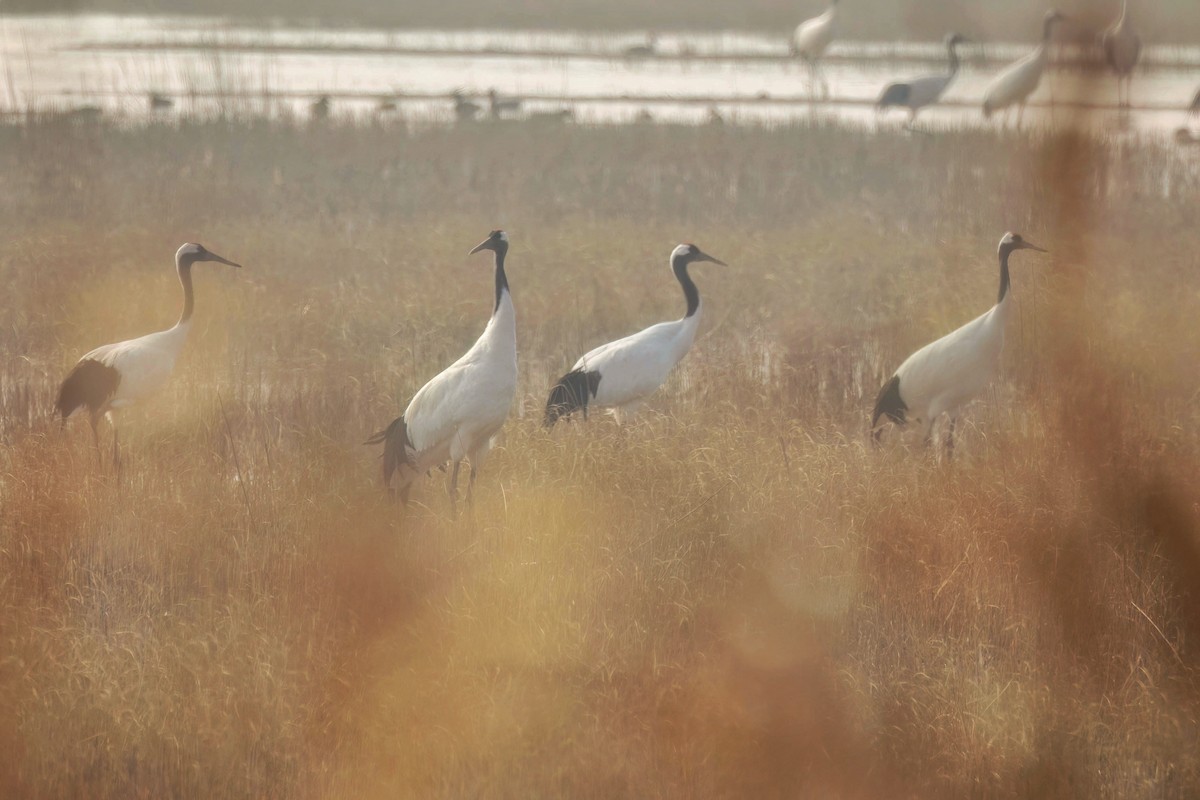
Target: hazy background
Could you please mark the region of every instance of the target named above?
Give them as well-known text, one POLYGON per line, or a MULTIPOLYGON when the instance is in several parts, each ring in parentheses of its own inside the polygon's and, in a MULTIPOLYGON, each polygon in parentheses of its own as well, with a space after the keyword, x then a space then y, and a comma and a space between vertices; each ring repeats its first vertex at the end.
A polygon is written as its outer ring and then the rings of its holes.
MULTIPOLYGON (((42 12, 63 10, 235 15, 319 20, 323 23, 465 28, 502 27, 631 29, 636 28, 693 29, 785 30, 826 7, 824 0, 744 0, 740 3, 717 0, 475 0, 446 0, 437 3, 382 0, 261 0, 252 4, 239 0, 0 0, 0 11, 42 12)), ((842 34, 849 39, 939 38, 950 28, 1000 39, 1026 39, 1038 36, 1038 20, 1050 3, 1039 0, 847 0, 842 7, 842 34)), ((1131 3, 1137 28, 1148 41, 1195 42, 1200 35, 1200 5, 1193 0, 1163 0, 1131 3)), ((1102 28, 1120 11, 1117 0, 1062 0, 1057 7, 1089 26, 1102 28)))

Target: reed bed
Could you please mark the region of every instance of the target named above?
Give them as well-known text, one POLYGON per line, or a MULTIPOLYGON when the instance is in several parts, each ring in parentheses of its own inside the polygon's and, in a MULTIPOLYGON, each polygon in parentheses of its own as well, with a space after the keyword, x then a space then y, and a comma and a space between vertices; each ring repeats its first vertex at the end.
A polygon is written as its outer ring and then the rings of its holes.
POLYGON ((1195 205, 1200 194, 1196 165, 1158 141, 968 132, 912 137, 812 125, 767 129, 474 126, 467 128, 185 122, 127 129, 47 121, 0 129, 0 280, 7 291, 0 334, 0 706, 0 795, 30 797, 1192 797, 1199 791, 1200 467, 1195 205), (377 454, 358 444, 479 334, 490 307, 490 263, 464 254, 494 226, 509 230, 522 376, 514 414, 480 480, 475 509, 454 520, 436 471, 404 513, 379 490, 377 454), (995 241, 1010 228, 1051 249, 1050 256, 1013 257, 1015 314, 1001 383, 970 411, 952 463, 895 434, 879 452, 866 442, 867 414, 879 384, 911 349, 984 310, 995 296, 995 241), (148 405, 122 415, 123 473, 97 463, 84 422, 61 428, 51 415, 56 382, 86 348, 171 324, 178 300, 170 254, 189 239, 246 264, 244 271, 197 268, 197 322, 172 384, 148 405), (539 409, 551 382, 585 348, 682 311, 666 255, 691 239, 732 266, 695 269, 706 314, 694 351, 636 424, 620 430, 604 416, 542 430, 539 409))

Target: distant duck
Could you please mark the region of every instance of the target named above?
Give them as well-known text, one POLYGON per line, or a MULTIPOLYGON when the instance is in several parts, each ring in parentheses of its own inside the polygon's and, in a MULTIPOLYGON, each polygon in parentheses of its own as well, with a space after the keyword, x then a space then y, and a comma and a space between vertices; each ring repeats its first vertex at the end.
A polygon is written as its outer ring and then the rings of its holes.
POLYGON ((454 105, 453 106, 455 116, 458 121, 462 122, 475 120, 482 111, 482 107, 478 104, 466 98, 461 90, 456 90, 450 95, 454 105))
POLYGON ((163 94, 157 93, 150 93, 148 97, 148 102, 150 110, 156 112, 169 110, 174 107, 174 101, 169 97, 163 94))
POLYGON ((652 33, 647 33, 645 43, 626 47, 623 54, 628 58, 645 58, 657 55, 657 48, 658 40, 656 34, 652 33))
POLYGON ((506 114, 514 114, 519 112, 521 108, 521 100, 517 98, 505 97, 499 96, 495 88, 491 88, 488 93, 490 115, 494 118, 499 118, 506 114))
POLYGON ((960 64, 956 49, 957 45, 969 40, 956 33, 951 33, 945 39, 948 55, 948 69, 945 73, 917 78, 908 82, 891 84, 884 89, 877 103, 877 111, 893 105, 909 109, 909 118, 906 126, 911 128, 921 108, 937 103, 958 74, 960 64))
POLYGON ((1107 62, 1116 75, 1118 87, 1118 104, 1126 107, 1130 105, 1130 96, 1133 71, 1139 59, 1141 47, 1140 39, 1134 30, 1127 14, 1127 0, 1123 0, 1120 19, 1103 34, 1102 45, 1107 62))
POLYGON ((375 109, 376 113, 381 115, 395 113, 398 109, 398 104, 396 98, 392 97, 385 97, 378 101, 375 109))

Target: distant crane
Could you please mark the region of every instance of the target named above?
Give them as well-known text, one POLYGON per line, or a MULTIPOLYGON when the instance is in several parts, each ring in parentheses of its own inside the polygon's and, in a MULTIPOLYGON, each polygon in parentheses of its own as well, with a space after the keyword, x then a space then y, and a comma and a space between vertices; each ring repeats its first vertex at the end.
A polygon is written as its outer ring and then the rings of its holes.
POLYGON ((798 57, 805 61, 809 68, 811 81, 815 85, 819 79, 824 88, 825 95, 829 95, 829 87, 820 68, 820 60, 837 33, 837 8, 838 0, 831 0, 829 8, 824 12, 799 24, 793 32, 790 42, 790 51, 793 57, 798 57))
POLYGON ((1046 12, 1043 25, 1043 39, 1034 52, 1013 63, 992 80, 985 92, 982 108, 984 117, 988 118, 996 111, 1005 109, 1015 104, 1018 105, 1017 127, 1020 128, 1023 112, 1027 99, 1038 87, 1048 59, 1048 47, 1056 24, 1065 19, 1064 15, 1053 9, 1046 12))
POLYGON ((948 55, 948 69, 946 73, 921 77, 905 83, 892 83, 884 89, 877 103, 877 111, 892 106, 905 107, 909 109, 909 117, 906 127, 911 128, 920 110, 925 107, 936 103, 948 88, 958 73, 960 64, 956 49, 958 44, 970 41, 957 33, 951 33, 945 39, 948 55))
POLYGON ((453 466, 449 489, 452 507, 456 507, 458 478, 462 460, 469 459, 471 466, 467 498, 471 502, 475 480, 495 436, 506 421, 516 391, 517 365, 515 314, 505 271, 505 260, 509 245, 508 235, 503 230, 495 230, 469 254, 491 249, 494 254, 494 305, 492 314, 483 333, 467 353, 423 386, 412 399, 405 411, 384 430, 373 435, 365 444, 383 444, 383 482, 390 492, 393 475, 400 471, 400 499, 406 503, 413 481, 422 473, 451 461, 453 466))
POLYGON ((501 97, 497 92, 495 88, 491 88, 488 93, 490 115, 494 118, 499 118, 505 114, 514 113, 518 113, 521 108, 521 100, 517 98, 505 97, 501 97))
POLYGON ((582 410, 586 419, 589 406, 612 409, 618 423, 634 416, 645 399, 662 385, 671 371, 691 348, 699 321, 701 305, 699 291, 687 271, 690 264, 704 262, 725 266, 724 262, 706 254, 693 244, 680 244, 671 253, 670 266, 682 288, 686 302, 686 316, 676 321, 660 323, 629 336, 593 349, 578 360, 572 369, 558 381, 549 394, 544 420, 547 427, 577 410, 582 410))
POLYGON ((235 267, 241 266, 212 253, 199 244, 187 243, 180 247, 175 256, 177 273, 182 287, 184 303, 180 318, 172 328, 133 339, 99 347, 85 354, 66 377, 60 387, 56 405, 64 425, 69 417, 81 408, 88 411, 96 451, 99 456, 98 422, 105 415, 113 426, 113 461, 119 466, 120 458, 117 430, 111 413, 140 401, 160 388, 168 380, 190 329, 194 305, 191 268, 198 262, 216 262, 235 267))
POLYGON ((1015 250, 1030 249, 1042 252, 1046 251, 1026 241, 1018 233, 1005 233, 999 245, 1000 282, 997 302, 990 310, 963 326, 918 350, 907 358, 880 390, 872 415, 871 425, 874 440, 878 442, 882 429, 881 418, 885 417, 900 426, 911 420, 925 423, 925 444, 931 443, 934 423, 944 412, 951 416, 946 442, 948 453, 952 453, 954 429, 959 409, 986 389, 997 373, 1004 339, 1005 325, 1012 304, 1008 300, 1010 287, 1009 256, 1015 250))
POLYGON ((656 34, 652 33, 647 33, 645 43, 628 46, 623 52, 625 57, 630 58, 647 58, 657 55, 657 48, 658 40, 656 34))
POLYGON ((1117 76, 1118 104, 1127 108, 1130 104, 1132 73, 1140 57, 1141 45, 1140 40, 1128 17, 1127 0, 1123 0, 1120 19, 1102 35, 1102 44, 1107 62, 1117 76))
POLYGON ((1200 114, 1200 90, 1198 90, 1188 108, 1189 113, 1194 114, 1200 114))

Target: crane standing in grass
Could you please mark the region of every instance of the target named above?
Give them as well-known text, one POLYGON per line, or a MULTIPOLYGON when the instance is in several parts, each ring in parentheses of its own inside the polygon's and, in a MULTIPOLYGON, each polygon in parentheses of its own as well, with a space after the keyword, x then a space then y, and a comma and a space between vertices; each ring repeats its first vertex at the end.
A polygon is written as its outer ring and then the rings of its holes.
POLYGON ((657 324, 632 335, 596 348, 581 357, 570 371, 561 378, 551 390, 545 409, 545 426, 550 427, 559 419, 581 409, 586 417, 589 406, 612 409, 618 423, 633 416, 647 397, 660 387, 673 369, 691 348, 700 318, 701 303, 698 289, 687 271, 691 263, 707 262, 725 266, 723 262, 706 254, 693 244, 679 244, 670 256, 671 268, 683 291, 686 302, 686 315, 679 320, 657 324))
POLYGON ((1034 52, 1013 63, 992 80, 985 92, 982 106, 984 118, 989 118, 993 112, 1006 109, 1015 104, 1018 106, 1017 127, 1020 128, 1024 109, 1028 97, 1038 88, 1048 60, 1048 49, 1055 26, 1066 17, 1056 10, 1048 10, 1044 18, 1042 41, 1034 52))
POLYGON ((925 107, 936 103, 946 91, 958 73, 960 64, 955 46, 969 40, 956 33, 951 33, 945 39, 948 55, 948 69, 946 73, 921 77, 905 83, 893 83, 885 88, 877 103, 877 111, 892 106, 905 107, 909 109, 909 118, 906 127, 911 129, 920 110, 925 107))
POLYGON ((1042 252, 1046 251, 1026 241, 1018 233, 1005 233, 999 244, 1000 283, 997 302, 991 309, 965 325, 916 351, 904 361, 879 392, 871 420, 873 439, 878 442, 882 427, 880 420, 884 417, 900 426, 911 420, 925 423, 925 444, 931 443, 933 425, 944 412, 951 416, 946 443, 948 453, 952 453, 954 429, 959 409, 986 389, 998 371, 1006 321, 1011 307, 1010 292, 1009 255, 1016 250, 1030 249, 1042 252))
POLYGON ((1117 76, 1118 104, 1127 108, 1130 104, 1132 73, 1140 57, 1141 45, 1140 40, 1128 17, 1127 0, 1123 0, 1121 14, 1117 22, 1103 34, 1102 44, 1107 62, 1117 76))
POLYGON ((140 401, 160 388, 169 378, 190 330, 194 306, 192 271, 194 263, 215 262, 235 267, 241 266, 208 251, 200 244, 186 243, 176 253, 176 270, 183 290, 184 305, 180 318, 172 328, 133 339, 101 346, 84 355, 60 385, 56 405, 63 423, 80 408, 88 410, 96 450, 99 457, 98 421, 106 415, 113 427, 113 461, 119 467, 120 457, 117 430, 111 413, 140 401))
POLYGON ((824 12, 799 24, 794 31, 790 40, 790 51, 793 57, 798 57, 804 60, 809 68, 811 81, 815 86, 819 79, 827 97, 829 93, 829 87, 820 68, 820 60, 837 34, 837 8, 838 0, 831 0, 829 8, 824 12))
POLYGON ((462 460, 470 459, 470 472, 467 499, 471 502, 475 480, 495 436, 506 421, 516 391, 517 365, 515 314, 505 270, 509 241, 505 231, 495 230, 469 254, 491 249, 494 254, 494 280, 495 288, 493 312, 483 333, 466 354, 423 386, 412 399, 405 411, 384 430, 373 435, 365 444, 383 444, 383 481, 390 491, 393 474, 400 472, 400 499, 406 503, 413 482, 417 476, 449 461, 453 463, 449 491, 452 507, 456 507, 458 478, 462 460))

